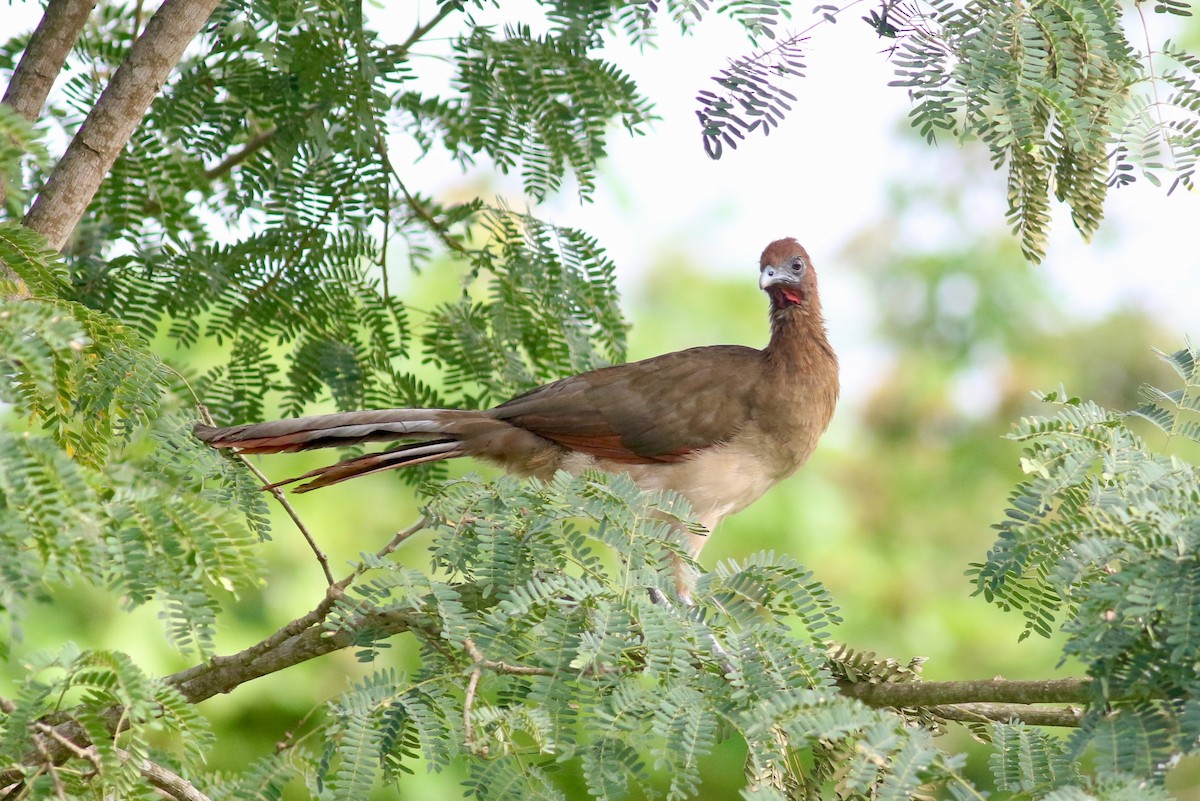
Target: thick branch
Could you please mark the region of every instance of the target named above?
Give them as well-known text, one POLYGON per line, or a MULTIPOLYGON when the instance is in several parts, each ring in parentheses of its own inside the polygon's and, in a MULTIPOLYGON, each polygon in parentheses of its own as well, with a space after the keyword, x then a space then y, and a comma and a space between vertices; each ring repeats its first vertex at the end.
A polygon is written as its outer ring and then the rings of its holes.
POLYGON ((91 201, 105 176, 141 121, 150 105, 183 55, 187 46, 199 32, 220 0, 167 0, 154 15, 75 136, 24 220, 25 225, 43 234, 52 248, 61 250, 91 201))
POLYGON ((342 629, 331 633, 318 625, 310 626, 299 633, 283 640, 273 647, 259 652, 253 647, 234 655, 217 658, 169 676, 164 680, 174 685, 190 703, 198 703, 218 694, 227 693, 249 681, 353 645, 360 632, 371 631, 375 637, 381 638, 432 625, 435 619, 429 614, 406 609, 364 615, 356 621, 352 629, 342 629))
POLYGON ((1088 699, 1088 680, 1074 678, 1053 680, 1015 681, 996 678, 991 680, 935 682, 918 681, 885 683, 855 682, 844 681, 839 683, 840 692, 875 707, 904 708, 924 707, 940 718, 965 722, 977 722, 1018 720, 1031 725, 1072 727, 1079 725, 1083 712, 1077 707, 1039 707, 1034 704, 1084 704, 1088 699))
MULTIPOLYGON (((13 72, 2 101, 31 123, 37 121, 51 89, 97 0, 49 0, 43 16, 13 72)), ((16 285, 15 297, 28 297, 28 291, 23 282, 7 264, 0 262, 0 278, 16 285)), ((0 207, 4 203, 6 192, 4 184, 0 181, 0 207)))
POLYGON ((37 122, 52 87, 65 62, 70 50, 86 23, 97 0, 49 0, 44 14, 12 74, 2 102, 10 106, 30 122, 37 122))
POLYGON ((997 678, 988 680, 933 682, 920 681, 887 683, 843 682, 839 686, 844 695, 857 698, 872 706, 896 708, 989 702, 1012 704, 1032 704, 1053 703, 1076 704, 1088 701, 1088 680, 1075 678, 1052 680, 1013 681, 997 678))

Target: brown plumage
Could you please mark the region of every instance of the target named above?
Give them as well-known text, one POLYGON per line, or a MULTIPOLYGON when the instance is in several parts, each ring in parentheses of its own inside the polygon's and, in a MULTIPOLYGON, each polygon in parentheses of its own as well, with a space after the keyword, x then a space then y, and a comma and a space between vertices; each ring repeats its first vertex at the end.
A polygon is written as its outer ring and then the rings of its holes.
MULTIPOLYGON (((827 340, 814 271, 805 250, 792 238, 770 243, 760 259, 760 287, 770 296, 771 339, 764 349, 725 345, 693 348, 565 378, 530 391, 489 410, 399 409, 353 412, 221 428, 197 425, 195 435, 216 447, 235 447, 246 453, 288 452, 377 441, 416 440, 386 451, 349 459, 279 483, 308 480, 299 493, 375 472, 461 456, 479 457, 517 475, 547 478, 560 469, 575 473, 591 468, 628 473, 644 490, 671 489, 687 497, 708 532, 729 514, 742 510, 806 461, 830 421, 839 392, 837 360, 827 340)), ((705 538, 692 537, 692 553, 699 553, 705 538)))

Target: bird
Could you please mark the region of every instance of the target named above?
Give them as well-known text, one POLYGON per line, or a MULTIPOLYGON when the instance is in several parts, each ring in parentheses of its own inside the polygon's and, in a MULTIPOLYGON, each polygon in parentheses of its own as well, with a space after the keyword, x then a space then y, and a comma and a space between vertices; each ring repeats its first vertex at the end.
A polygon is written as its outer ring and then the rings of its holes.
POLYGON ((217 448, 237 448, 242 454, 263 454, 345 446, 378 441, 409 440, 386 451, 353 457, 271 486, 306 481, 295 491, 304 492, 381 471, 467 456, 497 465, 513 475, 549 479, 560 469, 576 475, 590 469, 628 474, 643 491, 671 490, 688 499, 698 524, 684 534, 694 559, 723 518, 750 505, 776 484, 792 475, 811 455, 832 418, 839 395, 838 360, 828 340, 815 271, 806 250, 792 237, 769 243, 759 260, 759 286, 769 298, 770 339, 762 350, 733 344, 695 347, 629 363, 604 367, 548 383, 486 410, 404 408, 347 412, 217 428, 197 423, 194 432, 199 439, 217 448))

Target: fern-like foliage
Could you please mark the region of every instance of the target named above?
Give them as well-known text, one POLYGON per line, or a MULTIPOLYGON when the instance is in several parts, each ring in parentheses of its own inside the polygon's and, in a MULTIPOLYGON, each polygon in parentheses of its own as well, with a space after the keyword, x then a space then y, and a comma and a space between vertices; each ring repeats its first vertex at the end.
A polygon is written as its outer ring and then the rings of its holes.
POLYGON ((40 246, 40 237, 15 224, 0 224, 0 262, 21 277, 34 297, 0 304, 0 399, 10 404, 23 425, 0 433, 0 572, 0 606, 18 620, 27 599, 40 596, 47 583, 82 579, 118 590, 131 606, 161 599, 171 639, 179 648, 210 650, 216 613, 232 588, 252 586, 258 573, 251 530, 266 535, 265 507, 243 474, 193 440, 188 417, 171 411, 172 376, 134 331, 103 314, 55 296, 66 290, 64 264, 40 246))
POLYGON ((1042 730, 1016 723, 1008 724, 996 723, 991 728, 991 739, 994 749, 989 763, 999 790, 1030 792, 1037 790, 1080 781, 1076 764, 1072 761, 1065 741, 1042 730))
POLYGON ((456 43, 458 71, 455 83, 461 95, 438 102, 413 92, 400 99, 400 106, 413 115, 413 125, 436 124, 444 133, 444 144, 462 160, 485 152, 504 173, 520 164, 525 191, 538 201, 559 190, 569 168, 574 175, 581 196, 591 195, 595 185, 595 164, 606 149, 607 128, 614 120, 633 131, 650 118, 648 104, 638 96, 634 82, 620 70, 586 53, 597 41, 575 35, 536 37, 527 25, 508 26, 498 38, 490 28, 478 27, 456 43))
POLYGON ((1153 80, 1134 87, 1130 100, 1114 119, 1116 145, 1113 155, 1109 184, 1118 187, 1133 183, 1138 172, 1156 186, 1169 179, 1169 192, 1179 187, 1194 188, 1197 161, 1200 156, 1200 60, 1168 41, 1153 57, 1157 73, 1153 80))
MULTIPOLYGON (((410 190, 391 158, 395 136, 420 149, 447 148, 465 163, 487 157, 500 171, 518 170, 532 199, 545 199, 573 175, 581 197, 590 196, 612 124, 639 132, 651 115, 631 78, 594 53, 615 11, 609 3, 583 15, 573 3, 551 14, 551 33, 535 35, 526 23, 499 30, 475 24, 460 3, 445 3, 428 24, 458 25, 453 48, 456 78, 440 93, 415 89, 413 61, 433 27, 418 26, 404 43, 386 42, 362 17, 362 5, 348 0, 321 0, 298 7, 289 2, 223 3, 105 180, 69 254, 73 299, 119 318, 146 339, 164 332, 185 348, 213 338, 225 348, 225 360, 194 382, 218 421, 239 423, 282 411, 294 415, 322 400, 343 408, 464 404, 567 371, 623 357, 623 333, 610 264, 594 239, 475 201, 450 206, 410 190), (465 277, 494 276, 490 302, 447 303, 426 330, 417 330, 407 305, 391 290, 397 260, 416 268, 444 267, 447 252, 465 277), (448 399, 416 375, 412 364, 423 340, 452 376, 448 399), (498 347, 504 350, 505 375, 478 386, 498 347)), ((136 3, 113 3, 99 12, 75 56, 89 67, 69 80, 60 112, 68 131, 95 102, 103 84, 95 75, 116 68, 133 41, 121 23, 139 13, 136 3)))
POLYGON ((926 4, 886 3, 878 17, 888 19, 889 33, 898 39, 893 57, 898 73, 897 85, 906 88, 913 100, 912 122, 930 142, 940 130, 962 138, 977 137, 987 145, 995 165, 1008 167, 1008 217, 1027 257, 1037 261, 1043 257, 1052 196, 1070 207, 1075 226, 1089 239, 1101 220, 1111 166, 1108 157, 1111 137, 1135 84, 1145 79, 1145 68, 1124 35, 1116 2, 1070 2, 1008 3, 1001 0, 978 0, 961 4, 940 1, 926 4))
POLYGON ((205 720, 171 687, 144 674, 126 654, 108 651, 85 651, 69 643, 54 652, 41 652, 28 657, 29 669, 4 715, 0 715, 0 760, 6 768, 27 765, 18 778, 26 795, 32 798, 94 798, 95 787, 101 783, 122 798, 150 800, 160 796, 141 774, 141 762, 150 756, 189 772, 199 769, 212 742, 205 720), (28 766, 28 753, 34 749, 44 752, 58 746, 46 721, 57 723, 63 721, 64 701, 72 705, 71 718, 92 744, 89 771, 46 763, 28 766), (177 738, 182 747, 173 752, 163 752, 153 743, 162 741, 164 734, 177 738), (120 729, 123 733, 119 739, 113 735, 120 729))
POLYGON ((710 158, 720 159, 726 146, 735 149, 748 133, 760 129, 765 136, 778 126, 797 100, 795 95, 778 85, 788 78, 804 76, 802 37, 794 36, 777 42, 769 47, 734 60, 711 79, 719 86, 718 90, 701 90, 696 98, 700 105, 696 112, 701 125, 704 147, 710 158))
MULTIPOLYGON (((711 78, 718 88, 700 90, 697 96, 699 107, 696 112, 701 128, 704 148, 711 158, 720 159, 726 146, 734 150, 749 132, 760 130, 767 136, 791 109, 797 98, 779 84, 804 75, 803 35, 780 33, 780 25, 793 16, 789 4, 775 0, 734 0, 718 4, 716 10, 739 24, 753 43, 762 45, 752 53, 729 60, 729 64, 711 78)), ((713 10, 713 3, 702 0, 672 0, 664 5, 672 19, 686 32, 713 10)), ((657 3, 646 3, 654 11, 658 10, 657 3)))
MULTIPOLYGON (((1010 496, 1010 507, 986 562, 973 568, 978 593, 1004 608, 1020 610, 1026 619, 1025 633, 1049 634, 1059 622, 1069 638, 1063 654, 1086 665, 1097 703, 1070 744, 1072 757, 1094 743, 1106 774, 1159 775, 1167 766, 1169 754, 1195 751, 1194 723, 1200 704, 1195 698, 1196 626, 1200 618, 1200 555, 1197 551, 1199 471, 1182 459, 1157 452, 1124 424, 1125 416, 1056 392, 1044 398, 1058 407, 1055 416, 1023 419, 1012 437, 1029 445, 1021 464, 1029 478, 1010 496)), ((1194 418, 1200 408, 1200 351, 1190 346, 1163 357, 1176 369, 1184 387, 1170 392, 1148 387, 1142 392, 1148 402, 1136 413, 1171 434, 1200 440, 1194 418)))
MULTIPOLYGON (((452 759, 468 759, 468 792, 477 798, 563 798, 546 768, 558 762, 578 763, 590 794, 607 800, 626 797, 632 787, 649 788, 652 768, 668 776, 662 798, 685 799, 699 792, 704 758, 734 731, 749 743, 746 798, 771 798, 833 786, 846 796, 907 799, 920 789, 936 785, 969 787, 953 759, 936 750, 926 731, 889 712, 870 709, 837 694, 824 645, 837 608, 813 575, 788 558, 765 553, 722 565, 696 583, 693 606, 653 598, 675 598, 672 565, 688 561, 679 532, 691 512, 676 496, 641 493, 627 476, 561 474, 550 482, 462 479, 441 486, 426 513, 439 529, 432 553, 439 580, 390 560, 369 559, 367 580, 338 604, 328 624, 333 630, 354 630, 365 617, 391 611, 432 612, 436 625, 412 630, 425 647, 422 668, 408 675, 383 667, 332 704, 326 747, 319 757, 318 779, 337 797, 361 797, 378 779, 395 779, 422 753, 440 766, 452 759)), ((382 652, 374 646, 359 655, 374 660, 382 652)))
POLYGON ((466 291, 458 300, 439 306, 422 338, 426 355, 443 370, 448 389, 462 396, 468 405, 489 405, 556 378, 621 360, 625 350, 625 324, 616 300, 615 268, 595 239, 577 230, 548 225, 528 215, 520 215, 501 209, 488 209, 480 220, 490 246, 471 252, 471 276, 488 280, 485 299, 466 291))
MULTIPOLYGON (((1053 199, 1066 204, 1081 235, 1088 240, 1100 224, 1109 187, 1130 184, 1138 172, 1157 185, 1168 177, 1171 187, 1192 187, 1200 148, 1200 64, 1194 55, 1167 41, 1153 52, 1137 53, 1121 23, 1121 6, 1112 0, 1045 0, 1029 3, 1000 0, 884 0, 863 18, 890 46, 888 51, 897 73, 893 85, 906 89, 913 103, 910 122, 931 144, 939 134, 984 142, 995 166, 1008 172, 1008 219, 1027 257, 1037 262, 1044 256, 1053 199)), ((705 150, 718 159, 726 147, 736 148, 750 131, 772 132, 797 102, 794 79, 804 75, 802 44, 811 29, 835 21, 855 4, 818 4, 812 11, 814 20, 803 32, 776 38, 773 26, 780 14, 776 4, 738 4, 764 7, 759 28, 748 28, 755 42, 771 41, 761 49, 738 58, 711 79, 721 88, 699 92, 697 111, 705 150)), ((1157 3, 1156 13, 1190 14, 1186 2, 1157 3)))
POLYGON ((44 144, 36 128, 7 104, 0 104, 0 195, 3 199, 3 210, 13 216, 18 216, 30 199, 22 174, 22 165, 28 161, 44 166, 49 157, 44 144))

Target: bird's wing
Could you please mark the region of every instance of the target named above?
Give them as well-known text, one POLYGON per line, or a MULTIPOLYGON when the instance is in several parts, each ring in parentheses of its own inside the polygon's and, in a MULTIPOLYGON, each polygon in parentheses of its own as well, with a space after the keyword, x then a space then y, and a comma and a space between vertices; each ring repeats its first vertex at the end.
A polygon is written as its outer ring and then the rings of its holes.
POLYGON ((638 362, 601 369, 557 381, 517 397, 491 410, 488 414, 568 448, 618 462, 639 463, 680 461, 695 451, 729 440, 749 417, 753 386, 762 368, 762 351, 738 346, 710 346, 676 352, 638 362))

